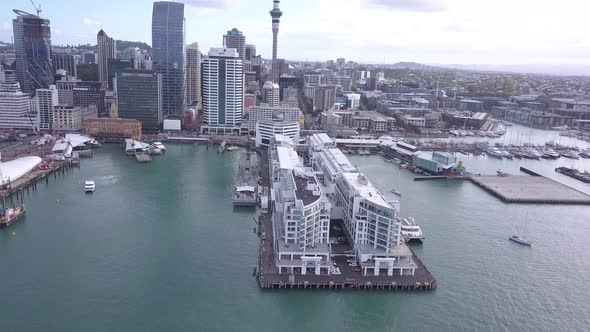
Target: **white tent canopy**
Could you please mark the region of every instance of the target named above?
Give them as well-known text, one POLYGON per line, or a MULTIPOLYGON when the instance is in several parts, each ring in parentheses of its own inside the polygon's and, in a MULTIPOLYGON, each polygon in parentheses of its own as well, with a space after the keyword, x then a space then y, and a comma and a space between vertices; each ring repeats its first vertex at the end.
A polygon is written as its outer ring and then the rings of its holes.
POLYGON ((25 175, 42 162, 42 158, 35 156, 27 156, 10 161, 6 162, 0 163, 0 185, 4 185, 15 181, 25 175))

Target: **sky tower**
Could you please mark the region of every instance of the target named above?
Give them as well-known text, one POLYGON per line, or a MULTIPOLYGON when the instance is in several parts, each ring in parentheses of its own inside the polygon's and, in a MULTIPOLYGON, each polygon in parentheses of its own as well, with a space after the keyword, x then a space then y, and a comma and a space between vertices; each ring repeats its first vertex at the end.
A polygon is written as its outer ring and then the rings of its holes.
POLYGON ((273 62, 272 63, 273 66, 272 71, 273 82, 277 84, 279 79, 278 75, 275 75, 277 71, 276 65, 277 53, 277 41, 279 28, 280 18, 283 14, 279 7, 280 0, 273 0, 273 8, 270 12, 272 19, 273 44, 272 57, 273 62))

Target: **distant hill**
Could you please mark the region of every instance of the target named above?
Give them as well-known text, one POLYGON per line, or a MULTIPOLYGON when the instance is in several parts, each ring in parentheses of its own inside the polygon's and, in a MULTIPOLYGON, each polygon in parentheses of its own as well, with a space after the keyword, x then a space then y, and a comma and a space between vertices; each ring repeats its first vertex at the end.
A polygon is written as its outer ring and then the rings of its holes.
POLYGON ((430 66, 414 62, 399 62, 389 66, 390 68, 397 69, 428 69, 433 68, 430 66))
POLYGON ((540 74, 564 76, 590 76, 590 65, 561 64, 557 65, 537 64, 513 65, 481 65, 473 64, 469 65, 457 64, 453 64, 449 65, 435 65, 438 67, 462 70, 476 71, 499 72, 517 73, 526 74, 540 74))
MULTIPOLYGON (((149 45, 144 42, 135 41, 131 41, 117 40, 117 50, 121 51, 127 48, 132 47, 136 47, 147 50, 151 53, 152 47, 149 45)), ((73 47, 86 50, 97 51, 97 44, 90 45, 92 44, 86 44, 84 45, 53 45, 54 47, 58 47, 62 48, 67 47, 73 47)), ((1 50, 2 45, 0 45, 1 50)))
POLYGON ((151 46, 144 42, 134 41, 136 42, 130 41, 116 40, 117 46, 117 50, 121 51, 126 49, 127 48, 132 47, 136 47, 142 49, 148 50, 150 53, 152 50, 151 46))

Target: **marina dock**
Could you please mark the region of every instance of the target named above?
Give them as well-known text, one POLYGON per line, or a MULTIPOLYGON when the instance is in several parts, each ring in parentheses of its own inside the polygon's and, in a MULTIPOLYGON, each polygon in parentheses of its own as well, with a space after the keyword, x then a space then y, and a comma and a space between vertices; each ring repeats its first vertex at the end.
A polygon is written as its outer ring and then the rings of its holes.
POLYGON ((470 181, 479 186, 505 202, 516 203, 553 204, 575 204, 590 205, 590 196, 580 191, 526 169, 525 172, 529 174, 533 173, 537 175, 525 176, 507 176, 503 177, 495 175, 482 176, 476 175, 469 177, 470 181))

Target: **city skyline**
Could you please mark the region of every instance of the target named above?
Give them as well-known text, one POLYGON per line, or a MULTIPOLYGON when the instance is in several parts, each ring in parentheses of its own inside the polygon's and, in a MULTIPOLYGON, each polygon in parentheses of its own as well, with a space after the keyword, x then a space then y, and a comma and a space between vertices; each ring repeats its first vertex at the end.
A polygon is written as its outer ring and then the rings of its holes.
MULTIPOLYGON (((512 64, 573 64, 590 65, 585 55, 590 52, 590 44, 584 41, 583 16, 588 5, 570 0, 565 0, 558 7, 528 0, 514 4, 506 0, 476 4, 466 1, 430 0, 410 1, 388 0, 304 0, 302 1, 281 1, 281 9, 285 14, 281 19, 279 59, 321 61, 340 57, 366 63, 393 63, 401 61, 413 61, 422 63, 507 65, 512 64), (552 17, 551 24, 547 23, 547 17, 552 17)), ((151 10, 153 1, 138 0, 122 4, 113 0, 105 0, 100 7, 90 3, 78 3, 73 7, 64 0, 57 0, 50 3, 41 3, 44 17, 51 20, 53 45, 96 43, 95 36, 101 27, 116 39, 150 43, 151 10)), ((220 39, 225 32, 236 27, 248 37, 248 43, 256 45, 259 53, 266 58, 271 58, 272 44, 271 24, 268 13, 273 1, 233 0, 214 1, 196 0, 179 1, 186 3, 187 43, 197 42, 205 49, 221 46, 220 39)), ((2 6, 0 17, 0 39, 9 42, 12 35, 13 8, 35 13, 29 1, 19 0, 2 6)))

